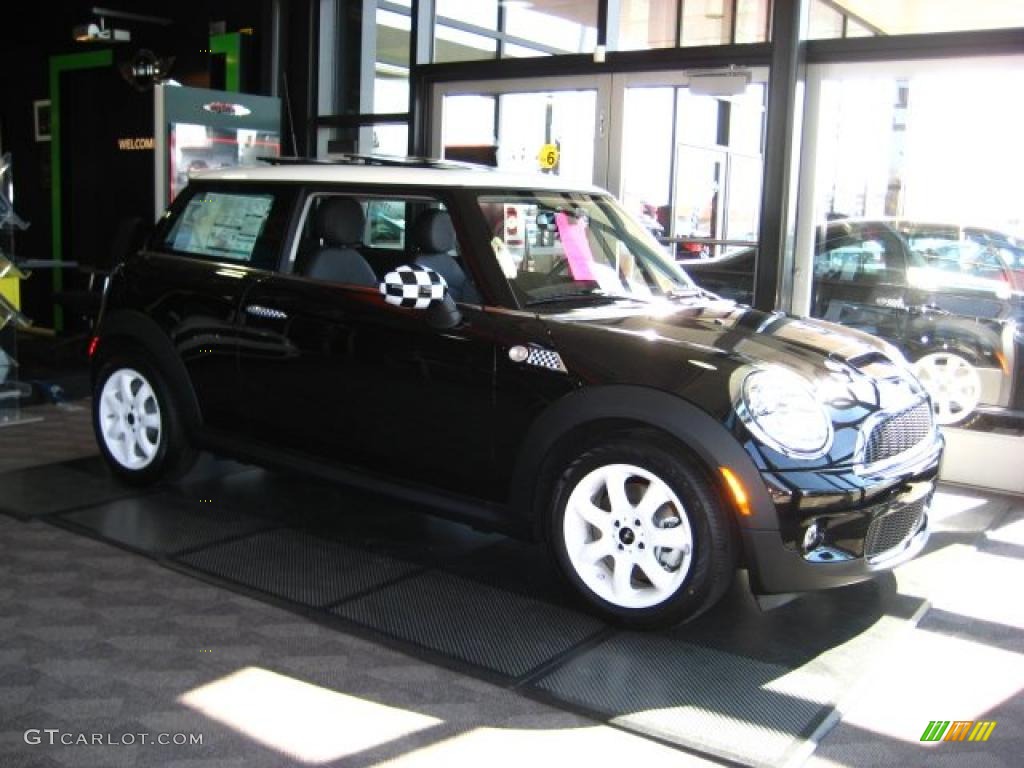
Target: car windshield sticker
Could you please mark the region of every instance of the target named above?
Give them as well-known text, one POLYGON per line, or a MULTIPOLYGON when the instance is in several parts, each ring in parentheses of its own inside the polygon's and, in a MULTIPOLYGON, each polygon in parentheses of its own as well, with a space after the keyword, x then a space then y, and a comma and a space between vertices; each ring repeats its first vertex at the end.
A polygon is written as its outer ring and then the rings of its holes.
POLYGON ((581 281, 597 281, 592 269, 593 257, 586 238, 584 221, 580 220, 570 223, 568 214, 560 211, 555 217, 558 232, 569 266, 570 272, 574 280, 581 281))
POLYGON ((198 195, 191 200, 171 236, 171 244, 174 250, 240 261, 250 261, 257 240, 269 216, 274 197, 267 195, 252 195, 208 193, 198 195))

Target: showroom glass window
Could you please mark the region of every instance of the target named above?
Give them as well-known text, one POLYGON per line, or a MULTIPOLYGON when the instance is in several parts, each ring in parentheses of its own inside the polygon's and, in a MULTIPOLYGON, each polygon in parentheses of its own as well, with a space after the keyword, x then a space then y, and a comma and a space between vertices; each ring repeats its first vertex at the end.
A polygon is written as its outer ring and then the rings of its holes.
POLYGON ((434 62, 453 62, 498 58, 511 58, 593 52, 597 39, 597 0, 536 0, 532 2, 499 2, 495 0, 479 0, 471 3, 464 0, 437 0, 434 31, 434 62))
POLYGON ((849 231, 843 242, 797 242, 794 310, 873 332, 899 347, 932 392, 948 427, 1011 429, 1007 411, 1019 411, 1021 338, 1013 323, 1024 317, 1024 283, 1015 267, 1017 245, 1024 227, 1019 190, 1024 158, 1016 149, 1020 139, 1012 120, 978 120, 996 104, 1008 115, 1024 110, 1024 68, 1018 58, 822 65, 812 69, 816 109, 812 166, 803 170, 803 184, 812 188, 816 231, 849 231))
POLYGON ((811 39, 830 39, 879 35, 927 34, 945 32, 1024 27, 1024 3, 1014 0, 930 0, 926 2, 916 2, 912 0, 891 0, 872 2, 831 2, 827 0, 811 0, 806 38, 811 39))

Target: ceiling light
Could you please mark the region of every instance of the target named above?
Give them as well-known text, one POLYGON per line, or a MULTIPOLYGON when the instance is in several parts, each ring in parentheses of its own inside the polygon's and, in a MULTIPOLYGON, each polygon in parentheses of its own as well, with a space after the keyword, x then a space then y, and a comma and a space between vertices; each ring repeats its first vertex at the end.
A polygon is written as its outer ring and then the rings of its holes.
POLYGON ((107 28, 104 19, 100 16, 99 23, 91 22, 73 27, 73 39, 78 42, 111 42, 115 43, 130 42, 131 38, 130 31, 123 29, 107 28))

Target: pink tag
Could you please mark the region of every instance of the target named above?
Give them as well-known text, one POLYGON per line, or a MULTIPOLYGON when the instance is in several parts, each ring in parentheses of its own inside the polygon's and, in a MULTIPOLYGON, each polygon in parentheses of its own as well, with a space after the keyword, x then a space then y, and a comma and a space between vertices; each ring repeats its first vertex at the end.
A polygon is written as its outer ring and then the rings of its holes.
POLYGON ((570 223, 568 215, 563 212, 557 212, 555 219, 560 239, 567 258, 571 275, 575 281, 597 281, 592 269, 593 258, 586 235, 584 222, 570 223))

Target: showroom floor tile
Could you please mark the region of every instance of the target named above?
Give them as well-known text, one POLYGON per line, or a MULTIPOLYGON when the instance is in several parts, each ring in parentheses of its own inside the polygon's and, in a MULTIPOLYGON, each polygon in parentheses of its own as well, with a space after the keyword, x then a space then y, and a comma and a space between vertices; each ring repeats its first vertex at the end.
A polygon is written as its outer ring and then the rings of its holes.
POLYGON ((90 401, 86 399, 67 403, 30 406, 19 410, 19 420, 12 422, 0 422, 0 472, 63 461, 76 458, 96 455, 98 451, 91 423, 90 401))
POLYGON ((2 583, 10 588, 0 603, 0 766, 232 766, 284 768, 314 764, 359 768, 382 764, 523 766, 523 761, 545 766, 553 759, 638 760, 666 766, 708 765, 705 761, 490 684, 419 660, 279 608, 164 568, 151 560, 53 526, 0 516, 0 564, 5 564, 2 583), (61 734, 131 735, 137 742, 131 745, 71 746, 26 743, 26 730, 58 729, 61 734), (171 746, 141 745, 136 733, 156 738, 161 733, 201 737, 202 744, 171 746))
MULTIPOLYGON (((693 624, 658 633, 621 632, 593 618, 572 598, 540 548, 420 514, 400 503, 330 485, 205 458, 185 480, 143 493, 117 485, 95 457, 0 474, 0 511, 55 524, 86 536, 72 536, 53 526, 0 520, 0 601, 14 608, 0 616, 0 636, 17 639, 0 658, 0 708, 8 719, 21 708, 41 718, 77 712, 83 720, 104 709, 102 724, 195 722, 182 706, 222 725, 230 719, 222 699, 265 688, 277 697, 282 675, 303 696, 308 685, 347 690, 355 670, 329 653, 332 642, 377 641, 422 659, 358 672, 389 680, 405 701, 416 700, 438 675, 453 675, 465 686, 497 684, 518 702, 553 705, 567 719, 571 711, 685 750, 669 753, 686 763, 693 752, 752 765, 798 765, 834 725, 847 697, 911 631, 937 590, 967 566, 980 532, 997 526, 1015 506, 1009 498, 981 494, 966 500, 952 490, 940 493, 933 514, 934 535, 924 558, 869 583, 808 595, 763 614, 740 578, 721 603, 693 624), (101 541, 147 555, 169 576, 154 588, 137 574, 155 565, 101 541), (146 696, 160 698, 165 691, 198 692, 185 706, 181 700, 150 702, 147 717, 135 716, 146 696), (120 663, 125 656, 148 658, 145 674, 120 663), (181 642, 198 645, 197 658, 182 664, 181 642), (211 679, 208 652, 225 666, 211 679), (55 558, 53 536, 67 549, 55 558), (55 704, 62 697, 74 703, 68 711, 55 704)), ((433 709, 415 741, 426 754, 450 754, 452 743, 471 750, 493 743, 489 726, 466 733, 433 709)), ((973 639, 979 623, 957 602, 932 613, 926 625, 945 638, 973 639)), ((1012 655, 1023 650, 1012 622, 984 628, 987 646, 1012 655)), ((987 540, 990 556, 1019 567, 1022 549, 1016 537, 987 540)), ((239 728, 259 745, 263 729, 228 722, 236 747, 239 728)), ((452 700, 445 712, 471 716, 472 700, 452 700)), ((413 758, 398 750, 399 763, 413 758)), ((284 754, 273 743, 268 754, 284 754)))

